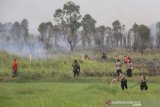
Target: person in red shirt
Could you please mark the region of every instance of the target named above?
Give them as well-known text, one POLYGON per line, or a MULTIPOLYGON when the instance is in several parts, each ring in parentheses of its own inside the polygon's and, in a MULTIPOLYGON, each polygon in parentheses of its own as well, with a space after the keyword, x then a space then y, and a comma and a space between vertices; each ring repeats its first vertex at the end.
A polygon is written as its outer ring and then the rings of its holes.
POLYGON ((18 62, 17 64, 16 59, 14 59, 12 63, 13 76, 11 77, 16 77, 17 76, 18 66, 18 62))
POLYGON ((128 64, 131 60, 132 59, 128 56, 124 56, 123 60, 125 64, 128 64))
POLYGON ((128 57, 126 56, 124 56, 123 60, 126 65, 128 62, 128 57))

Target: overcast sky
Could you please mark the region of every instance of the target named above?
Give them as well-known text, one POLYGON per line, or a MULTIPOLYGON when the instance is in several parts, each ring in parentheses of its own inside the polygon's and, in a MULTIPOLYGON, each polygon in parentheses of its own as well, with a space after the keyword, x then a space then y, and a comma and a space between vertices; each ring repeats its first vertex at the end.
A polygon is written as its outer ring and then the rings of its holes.
POLYGON ((111 26, 113 21, 118 19, 119 21, 120 19, 121 24, 125 24, 127 28, 130 28, 133 24, 135 22, 138 24, 144 24, 148 26, 159 21, 160 21, 160 0, 0 0, 0 22, 3 23, 9 22, 20 21, 24 18, 28 19, 29 23, 29 27, 30 33, 38 33, 37 29, 39 24, 42 22, 45 22, 50 21, 54 24, 56 24, 54 20, 53 19, 53 15, 56 9, 61 8, 62 8, 64 3, 68 1, 73 1, 77 4, 80 5, 80 11, 83 16, 88 13, 94 18, 97 22, 96 26, 103 25, 112 27, 111 26))

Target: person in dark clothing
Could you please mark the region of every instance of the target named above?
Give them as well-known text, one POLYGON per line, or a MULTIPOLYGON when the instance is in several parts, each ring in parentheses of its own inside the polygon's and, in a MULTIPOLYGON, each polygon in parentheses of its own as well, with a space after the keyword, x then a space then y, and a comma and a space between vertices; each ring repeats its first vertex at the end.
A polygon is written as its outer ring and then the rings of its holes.
POLYGON ((121 86, 122 90, 127 89, 128 89, 127 82, 127 80, 124 74, 122 72, 119 76, 119 80, 121 81, 121 86))
POLYGON ((128 69, 127 70, 127 75, 128 77, 132 77, 133 63, 132 65, 131 59, 127 65, 128 69))
POLYGON ((102 55, 102 59, 105 60, 107 59, 107 57, 105 53, 103 51, 102 55))
POLYGON ((73 68, 74 77, 78 77, 80 72, 80 66, 77 61, 78 60, 75 60, 73 66, 72 64, 73 68))
POLYGON ((148 87, 146 83, 147 81, 145 77, 145 75, 144 73, 141 77, 141 82, 140 87, 141 91, 149 89, 148 88, 148 87))

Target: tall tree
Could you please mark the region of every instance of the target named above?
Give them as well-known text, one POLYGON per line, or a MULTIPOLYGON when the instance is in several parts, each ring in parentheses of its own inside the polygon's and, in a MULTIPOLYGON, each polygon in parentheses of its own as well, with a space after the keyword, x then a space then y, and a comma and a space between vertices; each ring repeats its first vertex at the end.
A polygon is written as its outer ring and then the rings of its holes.
POLYGON ((46 27, 45 28, 46 24, 44 22, 40 24, 38 28, 39 33, 40 31, 41 37, 42 42, 43 41, 45 37, 46 27))
POLYGON ((1 22, 0 25, 0 32, 2 32, 3 26, 1 22))
POLYGON ((44 41, 50 38, 48 37, 51 37, 51 30, 53 26, 51 22, 45 22, 47 23, 44 22, 40 24, 38 28, 39 33, 40 31, 41 36, 41 40, 44 41))
POLYGON ((63 9, 57 9, 54 14, 54 18, 57 23, 57 24, 61 25, 64 30, 67 37, 68 42, 70 45, 70 50, 73 51, 73 50, 76 45, 77 41, 77 37, 76 32, 77 30, 80 26, 80 22, 79 22, 81 18, 80 12, 79 9, 80 11, 80 6, 75 4, 75 3, 70 1, 66 3, 65 3, 63 7, 63 9))
MULTIPOLYGON (((140 44, 139 45, 140 41, 139 43, 140 40, 138 31, 139 25, 135 23, 134 23, 132 27, 129 32, 133 32, 135 34, 133 35, 134 37, 133 49, 136 50, 138 49, 140 44)), ((128 42, 130 48, 131 45, 131 37, 130 36, 132 35, 129 35, 128 42)))
POLYGON ((159 33, 160 31, 160 21, 158 22, 157 22, 156 26, 158 30, 159 33))
POLYGON ((54 25, 52 28, 53 35, 54 41, 54 45, 57 46, 58 46, 58 43, 57 43, 60 37, 62 37, 61 32, 61 31, 58 25, 54 25))
POLYGON ((20 30, 21 32, 21 27, 20 23, 16 21, 13 25, 11 29, 11 31, 12 37, 14 41, 18 42, 21 37, 21 33, 20 30))
POLYGON ((160 32, 157 32, 156 39, 156 47, 159 48, 160 48, 160 32))
POLYGON ((113 37, 114 37, 114 41, 116 45, 117 48, 119 45, 118 43, 120 43, 118 42, 122 40, 122 35, 120 31, 121 29, 121 22, 120 24, 119 20, 115 20, 112 24, 114 32, 113 37))
POLYGON ((158 23, 157 21, 156 28, 157 26, 156 39, 156 47, 159 48, 160 48, 160 20, 158 23))
POLYGON ((121 45, 120 43, 121 47, 126 47, 126 30, 125 25, 122 25, 121 30, 122 38, 121 39, 121 43, 120 41, 121 45))
POLYGON ((143 53, 144 49, 145 49, 149 46, 150 40, 150 30, 147 26, 143 25, 139 25, 138 30, 137 28, 139 41, 137 41, 137 44, 139 44, 138 48, 141 53, 143 53))
POLYGON ((101 38, 101 47, 103 50, 104 46, 104 42, 105 30, 105 26, 99 26, 98 30, 100 34, 101 38))
POLYGON ((28 36, 29 37, 28 24, 28 20, 27 19, 23 19, 21 23, 21 35, 23 36, 24 40, 27 40, 28 36))
POLYGON ((121 22, 120 24, 119 20, 115 20, 112 24, 114 31, 119 31, 121 28, 121 22))
POLYGON ((109 27, 104 28, 107 29, 105 31, 107 35, 107 41, 106 39, 107 44, 107 48, 112 48, 113 46, 113 35, 112 37, 113 33, 112 35, 112 29, 109 27))
POLYGON ((42 37, 40 37, 42 42, 45 44, 45 48, 47 49, 51 48, 51 44, 52 44, 50 40, 50 39, 53 35, 52 34, 52 28, 53 26, 51 22, 47 22, 45 23, 41 23, 38 28, 39 33, 40 31, 41 36, 42 37))
POLYGON ((97 46, 99 49, 103 49, 104 47, 104 40, 105 30, 105 26, 100 26, 97 28, 96 29, 95 42, 97 46))
POLYGON ((92 35, 93 35, 95 31, 95 27, 96 21, 92 18, 90 14, 86 14, 82 19, 81 23, 83 28, 83 34, 85 35, 82 36, 82 40, 84 47, 86 43, 86 40, 87 42, 90 47, 92 40, 92 35))

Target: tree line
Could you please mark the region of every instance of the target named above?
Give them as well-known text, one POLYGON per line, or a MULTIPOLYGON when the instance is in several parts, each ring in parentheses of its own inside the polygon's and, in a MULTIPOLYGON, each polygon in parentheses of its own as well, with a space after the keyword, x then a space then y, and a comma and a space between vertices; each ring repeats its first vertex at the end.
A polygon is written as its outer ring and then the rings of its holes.
POLYGON ((27 19, 24 19, 20 22, 17 21, 13 23, 6 23, 4 24, 0 23, 0 37, 2 42, 12 42, 18 44, 20 44, 23 48, 23 44, 28 41, 30 35, 29 32, 28 27, 28 23, 29 23, 27 19))
MULTIPOLYGON (((49 43, 50 38, 52 37, 56 38, 55 43, 56 45, 56 41, 59 36, 64 36, 66 40, 70 46, 70 50, 73 51, 73 50, 79 42, 80 42, 83 49, 102 49, 121 48, 131 48, 135 50, 140 50, 138 51, 142 52, 147 48, 153 48, 153 38, 150 33, 151 31, 149 27, 145 25, 139 25, 135 23, 133 24, 132 28, 128 31, 126 31, 125 27, 126 26, 121 24, 119 20, 115 20, 112 24, 112 28, 104 25, 97 27, 96 26, 97 21, 89 14, 84 15, 83 18, 80 12, 80 6, 75 4, 74 2, 68 2, 63 5, 63 8, 60 8, 56 10, 53 16, 54 16, 54 20, 56 21, 57 25, 52 25, 52 23, 51 22, 43 23, 40 24, 38 29, 43 39, 41 39, 47 43, 49 43), (45 40, 44 38, 45 35, 45 40)), ((157 32, 156 43, 156 47, 159 47, 160 36, 159 35, 160 30, 157 32)), ((157 24, 157 29, 160 29, 159 21, 157 24)))
MULTIPOLYGON (((80 6, 76 4, 73 2, 69 1, 63 5, 63 7, 56 10, 53 15, 53 18, 57 24, 55 25, 54 25, 50 22, 43 22, 39 24, 38 29, 40 35, 38 39, 42 42, 47 50, 51 50, 55 47, 63 48, 62 47, 61 45, 63 41, 64 43, 69 45, 70 51, 74 51, 75 48, 79 47, 85 50, 99 49, 100 50, 116 48, 128 48, 136 50, 142 52, 147 48, 154 48, 152 47, 160 48, 160 22, 157 22, 156 27, 157 27, 156 40, 156 45, 154 45, 154 39, 152 35, 151 37, 151 29, 147 26, 143 24, 139 25, 135 23, 133 24, 132 28, 127 31, 124 25, 118 20, 113 21, 112 25, 111 27, 103 25, 96 27, 96 25, 97 21, 89 14, 82 16, 80 12, 80 6)), ((29 41, 30 33, 29 35, 28 26, 28 19, 24 19, 20 22, 10 23, 4 24, 0 23, 0 34, 1 38, 5 38, 8 41, 13 40, 11 41, 15 41, 18 43, 25 42, 29 41)))

